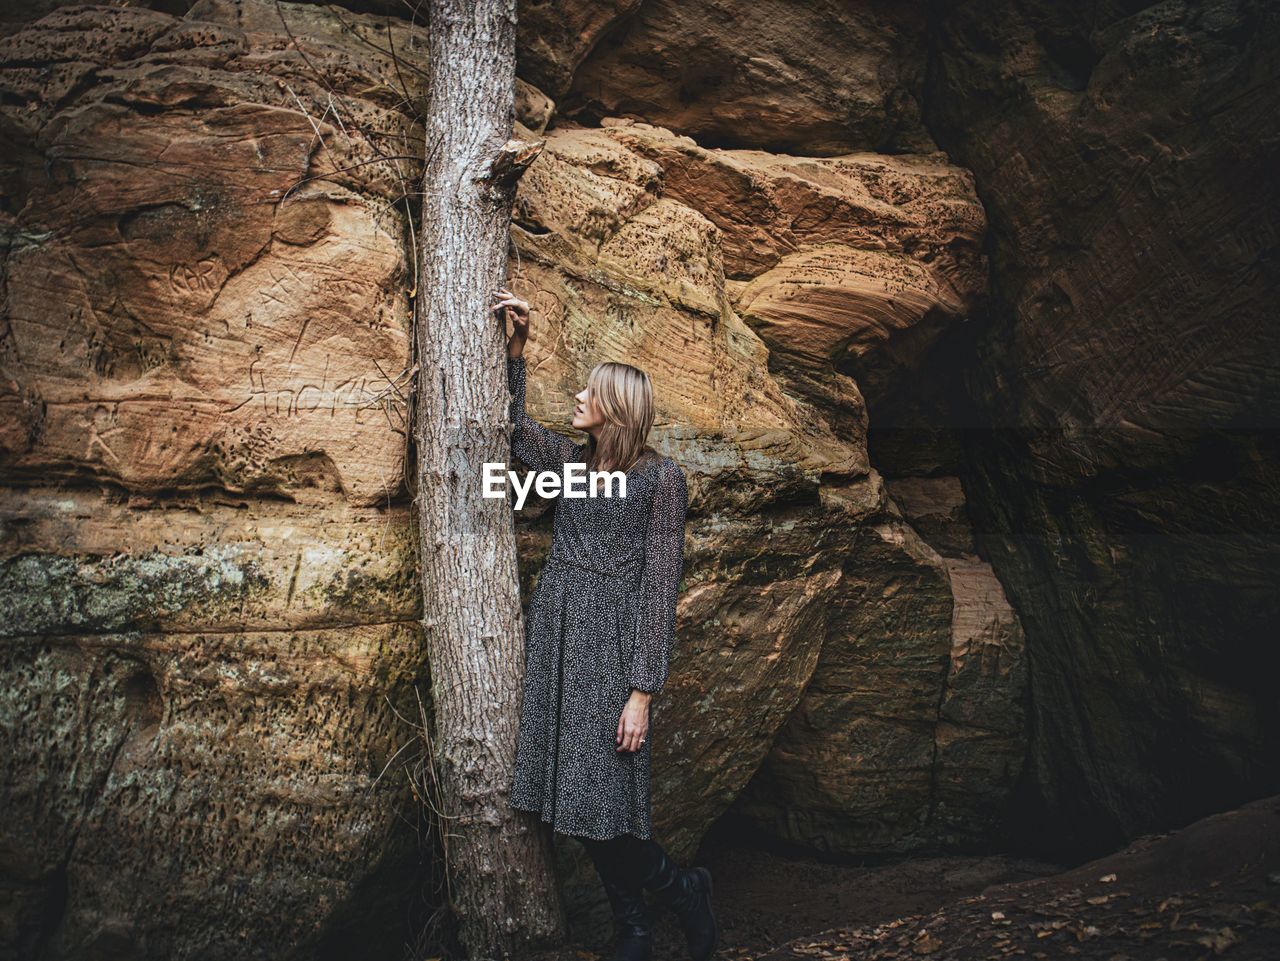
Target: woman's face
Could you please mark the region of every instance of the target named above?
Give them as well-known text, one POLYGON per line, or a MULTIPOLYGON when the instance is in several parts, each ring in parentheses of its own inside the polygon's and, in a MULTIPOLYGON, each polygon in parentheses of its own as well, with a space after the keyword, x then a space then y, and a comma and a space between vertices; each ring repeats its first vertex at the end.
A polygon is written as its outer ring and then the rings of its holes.
POLYGON ((574 396, 577 403, 574 409, 572 421, 572 426, 576 429, 591 432, 603 425, 604 421, 592 399, 588 387, 584 389, 574 396))

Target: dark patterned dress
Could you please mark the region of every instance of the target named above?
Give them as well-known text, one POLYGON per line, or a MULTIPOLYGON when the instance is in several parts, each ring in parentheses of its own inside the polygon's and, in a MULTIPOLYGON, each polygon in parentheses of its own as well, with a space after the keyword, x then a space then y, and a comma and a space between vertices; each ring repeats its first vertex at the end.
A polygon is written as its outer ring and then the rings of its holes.
MULTIPOLYGON (((682 570, 687 501, 686 479, 679 465, 669 457, 650 453, 628 472, 625 496, 557 497, 554 508, 553 543, 530 600, 526 621, 525 667, 516 759, 510 799, 512 807, 537 813, 559 833, 605 839, 627 832, 641 838, 651 838, 650 749, 654 735, 652 715, 645 743, 635 753, 616 749, 618 720, 633 688, 657 694, 664 687, 675 630, 675 609, 682 570)), ((560 471, 564 462, 585 462, 586 443, 577 444, 537 423, 525 413, 525 361, 508 359, 514 454, 532 469, 560 471)), ((578 488, 585 491, 588 474, 582 471, 578 488)))

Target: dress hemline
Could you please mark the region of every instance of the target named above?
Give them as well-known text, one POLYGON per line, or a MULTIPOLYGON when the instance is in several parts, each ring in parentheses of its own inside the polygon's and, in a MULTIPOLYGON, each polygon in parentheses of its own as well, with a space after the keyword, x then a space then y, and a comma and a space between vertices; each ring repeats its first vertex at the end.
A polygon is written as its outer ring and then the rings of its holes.
POLYGON ((555 832, 572 837, 586 837, 596 840, 610 840, 625 834, 629 834, 643 840, 651 839, 652 831, 641 834, 633 830, 622 830, 615 834, 606 835, 602 837, 593 833, 582 831, 566 831, 556 827, 554 821, 548 817, 541 808, 525 807, 517 803, 511 803, 510 807, 517 810, 539 814, 541 822, 550 825, 555 832))

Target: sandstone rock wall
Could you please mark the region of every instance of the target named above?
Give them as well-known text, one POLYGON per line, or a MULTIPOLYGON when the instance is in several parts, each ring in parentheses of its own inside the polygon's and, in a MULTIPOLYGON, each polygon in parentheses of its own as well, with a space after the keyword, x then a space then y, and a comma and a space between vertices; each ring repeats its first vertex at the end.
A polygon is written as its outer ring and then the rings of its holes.
MULTIPOLYGON (((25 671, 9 691, 13 801, 36 828, 38 798, 53 792, 78 812, 38 827, 46 849, 24 869, 15 935, 67 952, 84 943, 226 950, 207 906, 139 871, 148 913, 99 899, 96 868, 124 839, 121 810, 149 835, 145 851, 203 851, 176 839, 198 817, 207 840, 257 852, 278 807, 321 776, 340 794, 324 817, 369 820, 358 839, 340 835, 310 861, 246 853, 232 870, 209 854, 203 868, 243 880, 273 869, 298 872, 297 891, 236 902, 242 932, 256 943, 314 943, 401 848, 392 818, 404 791, 373 779, 404 736, 389 709, 423 671, 405 497, 403 410, 391 385, 407 365, 411 235, 398 201, 415 175, 418 28, 339 10, 264 3, 203 0, 182 20, 144 10, 63 10, 9 37, 5 123, 22 152, 6 173, 10 243, 6 258, 5 599, 14 615, 6 651, 25 671), (209 829, 205 809, 154 788, 183 763, 185 791, 228 799, 225 827, 209 829), (63 731, 65 763, 95 786, 60 779, 38 765, 38 731, 63 731), (75 684, 83 712, 58 722, 42 713, 48 691, 75 684), (299 906, 321 865, 346 865, 323 897, 299 906), (294 732, 299 745, 271 763, 276 729, 294 732), (161 913, 193 919, 182 933, 152 923, 161 913), (46 921, 58 882, 74 894, 46 921), (267 930, 283 905, 296 923, 267 930), (385 52, 394 47, 409 69, 395 70, 385 52), (78 38, 96 37, 89 59, 78 38)), ((685 856, 749 782, 803 698, 846 719, 773 769, 785 781, 821 753, 836 757, 822 803, 838 847, 866 842, 839 833, 859 804, 886 804, 885 829, 872 843, 895 849, 940 837, 919 805, 936 805, 947 676, 960 666, 947 564, 908 527, 867 458, 865 400, 841 367, 915 329, 925 342, 966 313, 983 287, 982 217, 969 177, 938 154, 817 158, 705 149, 658 126, 612 118, 595 128, 561 119, 516 199, 512 281, 541 312, 531 351, 530 409, 555 424, 592 364, 605 356, 643 364, 659 387, 658 443, 687 465, 693 506, 679 648, 669 696, 654 710, 655 731, 666 730, 655 802, 661 832, 685 856), (885 686, 883 702, 853 704, 839 685, 840 663, 873 649, 862 683, 885 686), (876 548, 852 562, 866 536, 876 548)), ((522 82, 518 107, 526 135, 543 130, 557 108, 540 90, 522 82)), ((993 776, 968 790, 998 804, 1006 779, 993 776)), ((536 559, 545 523, 522 534, 536 559)), ((298 830, 314 830, 321 814, 303 806, 298 830)))
POLYGON ((1069 3, 955 4, 945 18, 926 118, 940 143, 975 175, 994 230, 992 318, 973 349, 966 381, 986 429, 966 432, 965 479, 982 546, 1024 617, 1031 670, 1029 789, 1019 806, 1029 833, 1073 856, 1106 852, 1141 831, 1166 829, 1278 789, 1280 774, 1271 745, 1280 718, 1273 689, 1280 553, 1276 426, 1280 415, 1280 335, 1274 321, 1277 274, 1277 52, 1280 18, 1272 5, 1245 2, 1103 5, 1093 14, 1069 3))
MULTIPOLYGON (((606 116, 626 117, 667 126, 707 146, 748 147, 809 155, 843 154, 851 151, 926 152, 936 149, 919 116, 928 36, 926 6, 912 3, 760 0, 747 4, 726 0, 644 0, 617 4, 613 21, 603 28, 593 22, 585 55, 574 44, 559 61, 566 67, 579 60, 560 99, 563 113, 592 123, 606 116)), ((555 6, 596 11, 608 4, 560 3, 555 6)))
MULTIPOLYGON (((824 851, 881 854, 1005 844, 1013 827, 1057 824, 1076 853, 1278 788, 1264 747, 1276 721, 1265 637, 1275 611, 1275 477, 1274 196, 1240 191, 1275 166, 1274 13, 1250 2, 1100 10, 1090 23, 1067 4, 726 4, 709 0, 558 0, 521 7, 518 133, 548 140, 520 187, 512 224, 511 284, 536 307, 528 407, 543 423, 562 426, 590 367, 606 358, 644 366, 658 387, 655 443, 685 466, 692 502, 672 679, 653 711, 656 831, 679 858, 722 820, 824 851)), ((398 913, 419 850, 402 816, 416 812, 402 775, 379 777, 406 739, 424 677, 404 435, 416 181, 420 173, 422 24, 392 2, 353 0, 350 7, 225 0, 83 8, 50 0, 0 28, 0 237, 0 641, 7 679, 0 696, 6 824, 0 831, 0 944, 50 956, 334 952, 397 928, 368 906, 398 913)), ((548 517, 520 522, 526 583, 547 547, 548 517)), ((571 901, 599 899, 582 861, 566 860, 571 901)))
POLYGON ((864 154, 817 158, 699 147, 693 140, 641 122, 606 118, 601 129, 558 124, 517 198, 518 277, 531 288, 545 330, 532 346, 532 368, 560 387, 543 396, 550 421, 565 420, 575 388, 600 355, 640 363, 654 375, 662 405, 655 437, 690 470, 692 491, 691 529, 676 675, 653 718, 673 736, 656 742, 655 817, 670 844, 686 852, 736 798, 774 742, 762 778, 772 783, 734 811, 797 842, 832 850, 909 850, 990 838, 1021 766, 1021 648, 1013 616, 989 571, 978 588, 920 539, 866 459, 866 409, 856 383, 840 372, 849 359, 882 351, 896 337, 926 323, 933 336, 962 320, 985 286, 982 215, 969 177, 938 154, 904 157, 864 154), (970 652, 975 637, 993 630, 1004 643, 1002 666, 970 652), (999 617, 983 606, 992 589, 999 598, 999 617), (864 831, 866 810, 875 808, 878 828, 864 831))
MULTIPOLYGON (((407 365, 411 235, 398 202, 416 172, 415 72, 393 69, 375 20, 330 8, 257 3, 204 0, 182 20, 142 9, 61 9, 6 41, 4 123, 20 153, 5 173, 9 243, 5 260, 4 598, 12 676, 4 704, 14 831, 40 838, 34 853, 15 840, 9 941, 59 954, 104 950, 234 952, 235 938, 283 947, 335 943, 337 923, 413 854, 395 820, 407 803, 403 784, 377 776, 411 733, 396 717, 423 671, 405 485, 403 408, 392 385, 407 365), (107 895, 106 864, 132 868, 138 890, 107 895)), ((540 309, 529 406, 553 424, 592 363, 605 356, 642 363, 660 387, 659 443, 689 468, 694 508, 676 676, 654 719, 667 755, 654 803, 668 843, 685 856, 754 775, 820 663, 851 642, 838 603, 881 588, 886 571, 847 569, 861 532, 895 510, 867 460, 863 398, 837 364, 933 314, 956 317, 981 284, 980 215, 967 178, 936 155, 891 160, 870 154, 823 160, 706 150, 661 128, 619 120, 589 129, 564 121, 520 189, 513 232, 513 281, 540 309), (857 311, 823 314, 821 294, 878 305, 876 322, 860 328, 857 311)), ((903 644, 930 662, 926 701, 940 696, 950 636, 946 615, 903 644)), ((893 533, 882 538, 882 556, 916 567, 946 595, 944 565, 893 533)), ((555 107, 537 88, 521 84, 519 114, 531 134, 545 127, 555 107)), ((390 42, 411 69, 418 52, 416 27, 394 23, 390 42)), ((917 732, 927 754, 938 732, 936 716, 917 732)))
MULTIPOLYGON (((357 41, 378 36, 377 24, 314 7, 281 6, 298 40, 292 42, 272 4, 207 0, 184 19, 142 9, 62 8, 0 43, 0 139, 15 146, 3 163, 0 360, 0 807, 6 813, 0 831, 0 955, 238 958, 338 950, 353 939, 397 954, 405 938, 403 888, 424 882, 405 771, 387 764, 414 756, 415 686, 424 683, 415 551, 404 496, 404 409, 381 390, 407 366, 411 267, 397 171, 412 180, 413 160, 353 166, 382 154, 418 153, 404 91, 389 61, 357 41)), ((413 49, 408 30, 392 30, 402 51, 413 49)))

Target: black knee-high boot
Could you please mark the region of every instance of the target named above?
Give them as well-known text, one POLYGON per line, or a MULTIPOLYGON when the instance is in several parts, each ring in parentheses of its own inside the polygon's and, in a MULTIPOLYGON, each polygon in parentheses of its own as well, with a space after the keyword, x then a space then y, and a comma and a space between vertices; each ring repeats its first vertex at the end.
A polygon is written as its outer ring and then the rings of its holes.
POLYGON ((611 961, 650 961, 652 954, 652 922, 633 863, 634 850, 627 841, 639 840, 629 835, 621 835, 607 840, 579 837, 592 860, 600 877, 613 912, 616 944, 611 961))
POLYGON ((712 885, 710 871, 704 867, 684 869, 671 860, 659 843, 651 839, 633 839, 629 842, 634 850, 633 859, 640 885, 654 892, 659 901, 677 914, 693 961, 706 961, 715 951, 718 938, 718 929, 711 904, 712 885))

